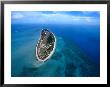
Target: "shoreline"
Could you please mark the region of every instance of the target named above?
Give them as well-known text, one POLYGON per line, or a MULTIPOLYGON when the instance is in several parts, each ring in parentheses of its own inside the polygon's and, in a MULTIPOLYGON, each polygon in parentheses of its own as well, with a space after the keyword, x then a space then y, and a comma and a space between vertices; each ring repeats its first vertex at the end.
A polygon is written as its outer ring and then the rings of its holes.
POLYGON ((51 32, 53 35, 55 39, 54 46, 53 50, 52 51, 49 56, 44 59, 45 60, 39 59, 37 52, 37 47, 40 39, 39 39, 37 44, 36 47, 36 56, 38 60, 38 61, 43 62, 44 62, 49 59, 50 59, 54 52, 55 52, 56 44, 56 39, 55 35, 51 32))

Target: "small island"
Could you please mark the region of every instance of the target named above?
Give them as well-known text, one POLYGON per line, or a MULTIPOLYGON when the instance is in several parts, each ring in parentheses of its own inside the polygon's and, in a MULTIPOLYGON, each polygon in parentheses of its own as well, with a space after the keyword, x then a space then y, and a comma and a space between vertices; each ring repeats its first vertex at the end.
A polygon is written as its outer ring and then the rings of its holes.
POLYGON ((56 44, 56 39, 53 33, 46 29, 43 29, 41 32, 41 36, 36 46, 36 56, 38 60, 39 61, 43 61, 43 62, 50 58, 54 52, 56 44))

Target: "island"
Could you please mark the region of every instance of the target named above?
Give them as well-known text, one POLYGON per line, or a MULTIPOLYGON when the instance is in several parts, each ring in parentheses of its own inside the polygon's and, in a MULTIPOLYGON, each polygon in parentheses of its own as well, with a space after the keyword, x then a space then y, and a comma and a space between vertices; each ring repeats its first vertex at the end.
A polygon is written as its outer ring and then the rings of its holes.
POLYGON ((39 39, 37 44, 36 47, 36 56, 38 60, 39 61, 43 61, 43 62, 50 58, 53 54, 55 50, 56 43, 56 39, 54 34, 47 29, 43 29, 41 32, 41 34, 40 39, 39 39))

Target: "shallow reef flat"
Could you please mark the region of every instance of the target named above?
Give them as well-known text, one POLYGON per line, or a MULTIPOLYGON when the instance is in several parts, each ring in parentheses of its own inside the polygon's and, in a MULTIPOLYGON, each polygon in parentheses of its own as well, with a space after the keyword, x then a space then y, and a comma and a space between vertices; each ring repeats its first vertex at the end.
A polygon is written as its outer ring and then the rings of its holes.
POLYGON ((29 76, 34 77, 32 76, 41 77, 95 77, 100 76, 100 73, 99 66, 98 66, 91 60, 90 60, 89 56, 84 53, 81 48, 76 45, 76 44, 61 37, 56 37, 57 39, 56 49, 55 52, 51 58, 52 59, 50 59, 44 63, 37 61, 36 63, 34 60, 34 65, 31 67, 24 67, 22 73, 19 74, 19 76, 27 76, 25 77, 29 76))

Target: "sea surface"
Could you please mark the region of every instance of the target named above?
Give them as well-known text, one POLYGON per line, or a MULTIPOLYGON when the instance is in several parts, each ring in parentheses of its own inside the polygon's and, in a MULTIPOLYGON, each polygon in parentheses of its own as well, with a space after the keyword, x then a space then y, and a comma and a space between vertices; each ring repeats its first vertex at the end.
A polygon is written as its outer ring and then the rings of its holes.
POLYGON ((11 76, 14 77, 99 77, 100 75, 100 25, 91 25, 83 24, 81 25, 63 24, 20 24, 12 24, 11 27, 11 72, 11 76), (40 33, 43 28, 47 28, 49 31, 53 32, 55 36, 57 41, 55 51, 51 58, 45 62, 43 63, 38 61, 35 55, 35 48, 37 43, 40 36, 40 33))

